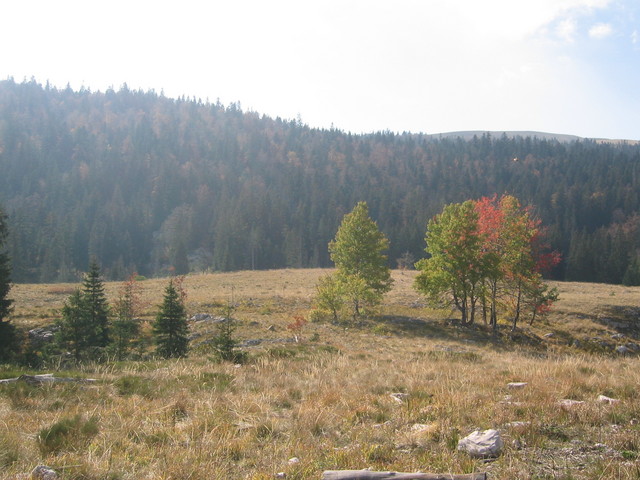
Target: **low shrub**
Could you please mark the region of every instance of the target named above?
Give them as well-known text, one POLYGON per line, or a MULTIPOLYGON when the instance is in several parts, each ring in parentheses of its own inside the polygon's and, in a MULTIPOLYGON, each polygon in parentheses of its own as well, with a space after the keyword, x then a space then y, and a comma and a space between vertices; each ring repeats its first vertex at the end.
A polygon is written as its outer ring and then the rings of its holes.
POLYGON ((42 429, 37 438, 39 449, 43 455, 47 455, 64 451, 77 451, 87 447, 99 432, 98 421, 95 417, 87 419, 80 415, 63 418, 49 427, 42 429))

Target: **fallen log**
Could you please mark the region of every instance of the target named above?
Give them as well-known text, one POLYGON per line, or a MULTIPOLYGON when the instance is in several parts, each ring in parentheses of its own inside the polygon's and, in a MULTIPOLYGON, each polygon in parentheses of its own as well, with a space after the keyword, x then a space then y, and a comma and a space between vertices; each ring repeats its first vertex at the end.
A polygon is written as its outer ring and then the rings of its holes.
POLYGON ((459 475, 447 474, 417 473, 383 472, 376 472, 365 470, 329 470, 322 473, 322 480, 487 480, 487 473, 457 474, 459 475))
POLYGON ((67 383, 71 382, 80 383, 93 383, 97 380, 93 379, 72 378, 66 377, 54 377, 53 374, 27 375, 25 374, 18 377, 0 380, 0 384, 19 382, 24 382, 30 385, 39 385, 55 383, 67 383))

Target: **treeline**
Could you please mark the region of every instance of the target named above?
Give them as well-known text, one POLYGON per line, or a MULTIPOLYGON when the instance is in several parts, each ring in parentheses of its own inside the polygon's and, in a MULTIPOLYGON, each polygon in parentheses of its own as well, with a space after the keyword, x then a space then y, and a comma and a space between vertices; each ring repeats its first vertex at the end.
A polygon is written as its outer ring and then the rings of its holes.
POLYGON ((504 193, 515 195, 526 205, 535 205, 537 215, 547 227, 551 247, 561 252, 563 260, 551 273, 553 278, 618 283, 630 277, 629 265, 638 265, 640 242, 639 190, 640 146, 583 140, 570 143, 533 138, 482 135, 469 140, 383 132, 359 136, 337 130, 312 129, 298 121, 275 119, 244 111, 236 103, 228 106, 198 99, 171 99, 155 92, 132 91, 125 86, 104 92, 53 88, 33 81, 17 83, 10 79, 0 83, 0 201, 9 215, 9 251, 13 264, 13 280, 19 282, 78 280, 78 272, 87 271, 90 257, 98 259, 107 278, 124 279, 133 270, 147 276, 185 273, 192 271, 331 266, 327 248, 342 218, 360 201, 366 201, 372 217, 390 241, 389 262, 423 256, 425 225, 445 204, 504 193))

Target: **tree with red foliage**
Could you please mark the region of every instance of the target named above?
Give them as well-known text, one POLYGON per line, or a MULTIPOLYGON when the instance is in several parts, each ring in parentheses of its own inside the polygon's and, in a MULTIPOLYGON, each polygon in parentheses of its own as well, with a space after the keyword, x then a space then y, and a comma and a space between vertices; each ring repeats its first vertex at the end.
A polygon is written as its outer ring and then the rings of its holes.
POLYGON ((490 324, 496 331, 499 311, 511 316, 512 330, 516 328, 524 308, 530 308, 533 322, 536 316, 545 313, 557 298, 557 289, 550 289, 542 282, 542 273, 556 265, 561 260, 558 252, 549 252, 544 240, 544 230, 529 208, 523 208, 516 197, 505 195, 445 206, 442 213, 429 222, 426 239, 429 258, 421 260, 416 266, 421 271, 416 280, 416 288, 438 305, 449 301, 461 312, 463 324, 473 324, 478 302, 482 307, 485 322, 490 313, 490 324))

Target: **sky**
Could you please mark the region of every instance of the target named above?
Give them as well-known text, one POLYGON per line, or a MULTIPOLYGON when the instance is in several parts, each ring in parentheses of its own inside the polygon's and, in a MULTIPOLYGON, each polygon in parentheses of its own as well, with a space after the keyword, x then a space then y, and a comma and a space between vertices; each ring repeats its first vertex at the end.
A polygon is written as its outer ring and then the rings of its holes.
POLYGON ((379 131, 435 133, 470 130, 495 131, 539 131, 591 137, 640 140, 640 1, 634 0, 248 0, 168 1, 122 0, 22 0, 0 3, 0 79, 32 79, 59 87, 87 88, 97 92, 126 85, 132 89, 154 90, 165 95, 240 104, 243 110, 286 119, 297 119, 314 128, 336 128, 358 134, 379 131))

